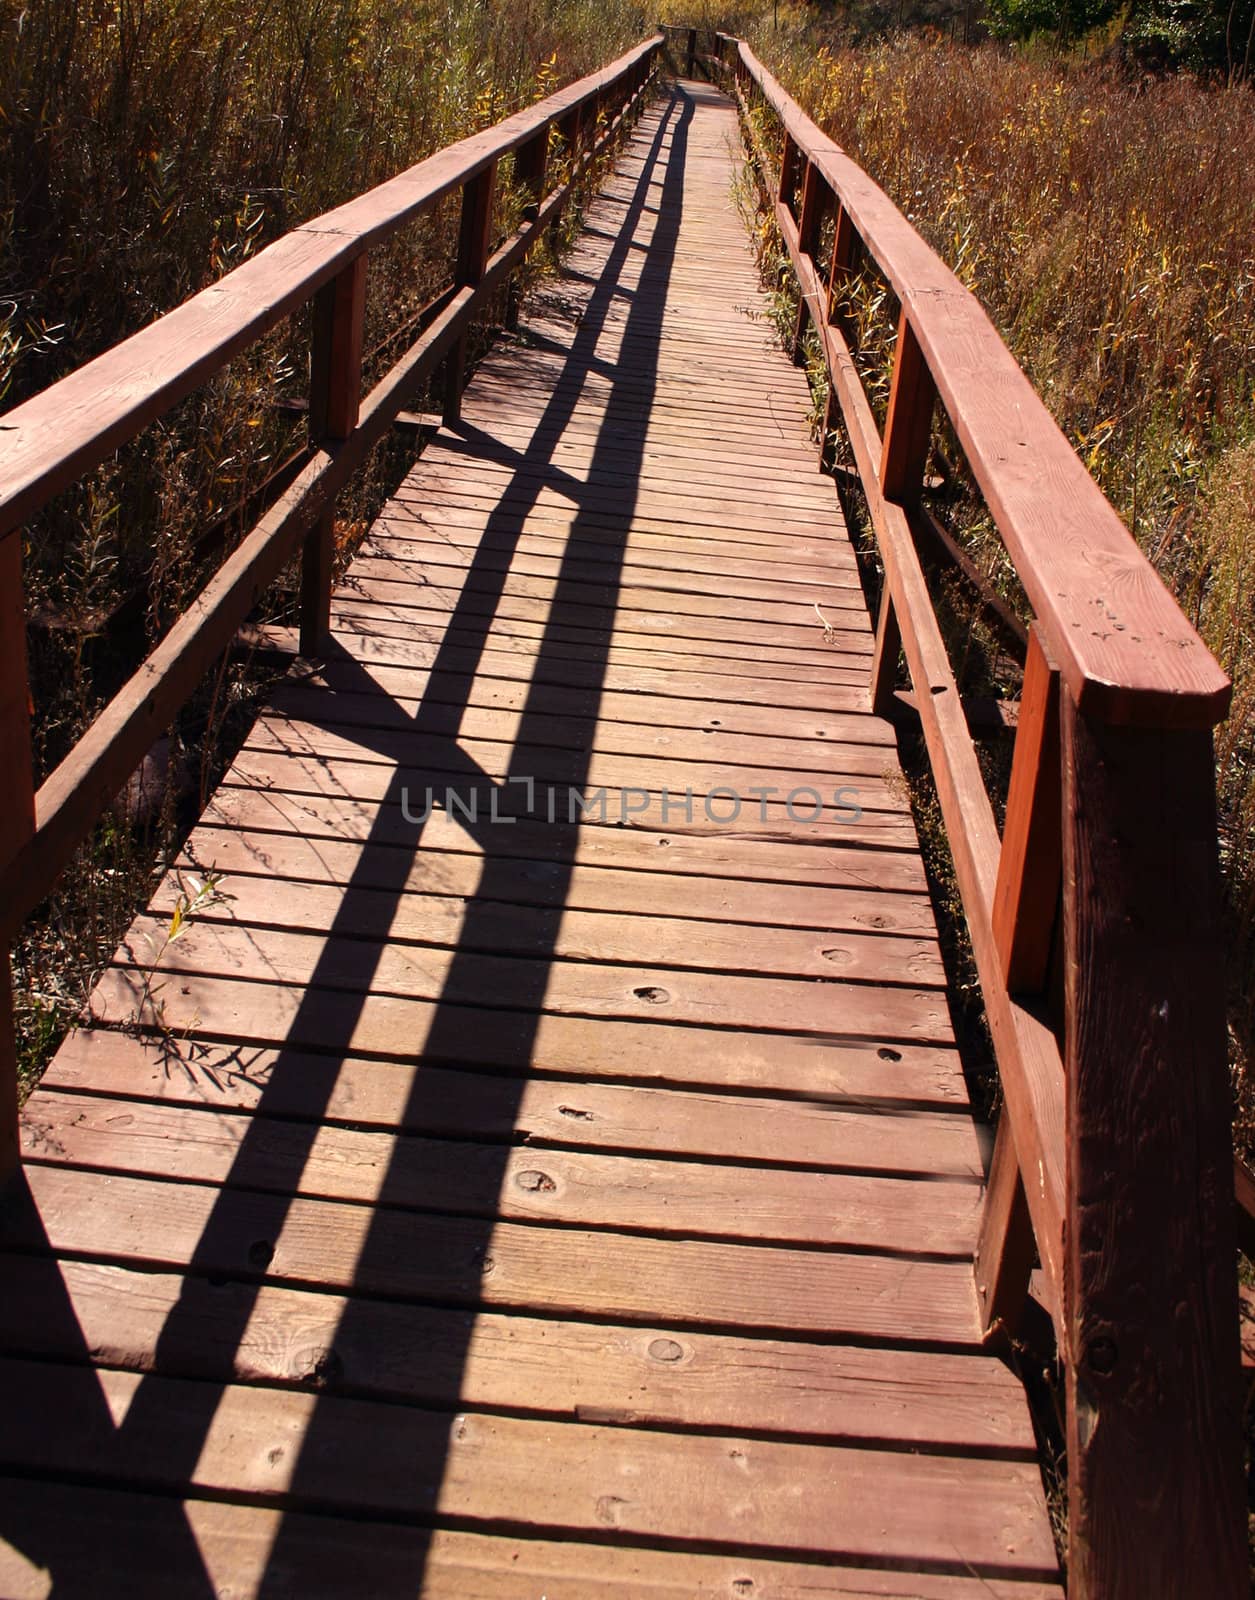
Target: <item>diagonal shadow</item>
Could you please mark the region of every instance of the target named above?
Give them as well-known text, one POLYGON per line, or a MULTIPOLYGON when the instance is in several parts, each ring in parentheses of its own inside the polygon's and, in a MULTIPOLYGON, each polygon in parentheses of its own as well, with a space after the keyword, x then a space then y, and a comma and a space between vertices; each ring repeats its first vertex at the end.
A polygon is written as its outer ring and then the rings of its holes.
MULTIPOLYGON (((440 742, 440 779, 500 791, 512 767, 490 779, 459 747, 450 705, 465 709, 509 570, 500 553, 512 551, 547 479, 543 466, 578 408, 583 377, 600 365, 609 384, 589 469, 563 554, 512 747, 521 757, 545 743, 548 664, 572 615, 604 646, 588 652, 584 716, 564 719, 563 743, 573 747, 563 786, 583 787, 596 726, 621 570, 648 426, 648 398, 656 387, 661 320, 679 229, 691 98, 679 90, 660 104, 657 127, 606 259, 529 445, 489 516, 429 672, 428 689, 439 686, 439 701, 423 698, 409 727, 414 735, 440 742), (624 308, 623 271, 643 248, 634 238, 662 173, 655 233, 628 302, 622 366, 602 363, 594 354, 610 313, 624 308), (578 566, 591 544, 605 568, 604 596, 594 604, 578 566), (594 542, 587 505, 599 506, 594 542)), ((310 1036, 331 1059, 348 1055, 425 826, 416 826, 413 850, 395 847, 395 810, 426 781, 397 767, 358 855, 394 861, 393 882, 355 870, 229 1173, 215 1200, 156 1348, 155 1372, 179 1374, 204 1334, 207 1282, 230 1290, 214 1312, 215 1353, 197 1357, 199 1383, 179 1385, 177 1415, 161 1377, 141 1379, 119 1426, 96 1414, 88 1427, 102 1460, 85 1465, 85 1478, 176 1484, 192 1482, 276 1244, 290 1216, 293 1195, 256 1189, 268 1104, 301 1102, 301 1121, 288 1127, 293 1190, 320 1128, 332 1074, 303 1091, 310 1036), (159 1475, 144 1460, 156 1440, 163 1452, 159 1475)), ((484 1064, 524 1089, 578 840, 578 828, 554 825, 548 882, 552 909, 518 908, 536 953, 518 961, 508 1009, 479 1010, 491 925, 515 894, 517 863, 510 851, 510 828, 480 824, 472 830, 483 851, 480 875, 420 1050, 424 1063, 465 1063, 467 1030, 492 1043, 484 1064)), ((485 1146, 476 1169, 477 1215, 458 1218, 456 1260, 433 1218, 411 1208, 401 1132, 360 1240, 334 1349, 369 1351, 371 1310, 381 1297, 471 1308, 476 1304, 510 1145, 485 1146)), ((411 1495, 405 1521, 434 1505, 446 1464, 451 1415, 461 1403, 461 1379, 473 1318, 450 1312, 440 1351, 438 1382, 416 1407, 393 1406, 392 1447, 411 1495)), ((176 1498, 157 1527, 93 1526, 97 1571, 145 1573, 159 1548, 167 1594, 210 1600, 217 1592, 176 1498)), ((293 1505, 326 1505, 327 1463, 363 1458, 360 1419, 335 1393, 353 1389, 353 1373, 328 1361, 289 1475, 293 1505)), ((278 1523, 261 1592, 273 1596, 320 1592, 305 1520, 286 1514, 278 1523)), ((6 1536, 54 1575, 53 1596, 79 1600, 97 1592, 80 1549, 72 1560, 28 1530, 5 1527, 6 1536)), ((370 1589, 381 1600, 421 1589, 427 1541, 421 1536, 407 1542, 391 1587, 370 1589)), ((330 656, 337 687, 382 695, 377 682, 342 649, 330 656)), ((424 1127, 428 1082, 417 1070, 398 1129, 424 1127)), ((386 748, 379 730, 349 729, 326 723, 368 750, 386 748)))

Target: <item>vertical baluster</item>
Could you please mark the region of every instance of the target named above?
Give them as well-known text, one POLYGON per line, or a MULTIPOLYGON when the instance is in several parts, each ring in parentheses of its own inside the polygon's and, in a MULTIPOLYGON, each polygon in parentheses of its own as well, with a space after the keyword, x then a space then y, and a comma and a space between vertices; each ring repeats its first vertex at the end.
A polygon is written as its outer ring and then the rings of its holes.
MULTIPOLYGON (((488 256, 496 162, 493 161, 464 185, 458 249, 454 273, 455 286, 462 287, 478 283, 483 276, 488 256)), ((454 423, 459 419, 469 332, 464 330, 454 345, 446 362, 443 416, 446 426, 454 423)))
POLYGON ((685 76, 691 80, 695 74, 697 47, 697 28, 689 28, 687 37, 686 60, 685 76))
MULTIPOLYGON (((357 424, 360 405, 367 258, 363 253, 318 292, 314 305, 309 414, 309 436, 315 445, 346 439, 357 424)), ((329 630, 334 547, 334 505, 328 506, 306 538, 303 551, 300 614, 300 648, 304 655, 318 655, 324 647, 329 630)))
MULTIPOLYGON (((30 840, 34 831, 34 789, 30 734, 30 713, 22 571, 22 538, 19 530, 0 537, 0 769, 5 777, 0 789, 0 866, 7 866, 30 840)), ((18 1084, 16 1027, 7 929, 4 943, 0 945, 0 1183, 13 1174, 18 1162, 17 1111, 18 1084)))

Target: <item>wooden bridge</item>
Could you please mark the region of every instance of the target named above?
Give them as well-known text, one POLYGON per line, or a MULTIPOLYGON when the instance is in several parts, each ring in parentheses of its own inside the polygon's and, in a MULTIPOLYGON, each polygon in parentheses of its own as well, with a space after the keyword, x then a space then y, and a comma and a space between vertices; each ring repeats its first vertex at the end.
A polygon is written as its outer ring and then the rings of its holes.
MULTIPOLYGON (((5 926, 41 902, 71 851, 290 556, 304 550, 303 649, 25 1110, 1 1225, 0 1590, 5 1596, 736 1597, 993 1595, 1031 1600, 1062 1592, 1036 1440, 1012 1345, 1033 1282, 1059 1337, 1068 1421, 1070 1594, 1137 1597, 1244 1593, 1233 1224, 1209 727, 1225 712, 1227 684, 1051 422, 979 309, 882 195, 735 41, 720 38, 667 79, 661 40, 293 234, 169 316, 10 415, 1 434, 5 926), (311 461, 61 768, 34 794, 27 735, 18 524, 312 296, 311 461), (922 482, 933 414, 945 410, 1034 606, 1007 820, 997 827, 921 567, 922 482), (806 380, 774 343, 731 184, 741 167, 737 106, 782 129, 776 212, 830 370, 887 578, 874 630, 832 477, 815 471, 806 380), (889 719, 902 650, 942 804, 1006 1095, 992 1160, 970 1115, 924 873, 889 719), (464 221, 453 283, 407 356, 361 398, 362 305, 369 248, 459 188, 464 221), (333 496, 441 360, 449 377, 446 419, 333 588, 333 496), (467 329, 558 213, 579 170, 611 154, 570 257, 462 388, 467 329), (837 302, 860 251, 880 264, 902 308, 893 391, 883 438, 855 373, 837 302), (517 234, 492 236, 493 179, 505 158, 532 201, 517 234), (173 942, 170 920, 211 871, 223 881, 173 942)), ((10 1023, 7 1135, 16 1138, 10 1023)))

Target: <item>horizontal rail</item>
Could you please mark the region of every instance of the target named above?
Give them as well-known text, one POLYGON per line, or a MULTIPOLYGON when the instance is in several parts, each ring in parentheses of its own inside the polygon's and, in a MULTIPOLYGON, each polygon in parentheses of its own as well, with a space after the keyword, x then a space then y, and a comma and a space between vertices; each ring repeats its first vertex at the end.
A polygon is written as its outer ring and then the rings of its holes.
POLYGON ((440 151, 366 193, 298 227, 166 315, 5 415, 0 423, 0 538, 10 534, 46 503, 204 383, 239 353, 300 307, 350 263, 562 119, 595 103, 603 92, 624 81, 633 69, 654 61, 662 45, 661 34, 638 45, 610 65, 485 130, 440 151))
POLYGON ((1227 678, 1083 465, 976 299, 865 172, 797 106, 744 42, 722 36, 780 120, 787 137, 821 175, 898 297, 933 381, 1066 683, 1082 712, 1115 723, 1209 728, 1225 716, 1232 690, 1227 678))
POLYGON ((899 700, 895 675, 904 656, 960 893, 1004 1095, 974 1263, 975 1287, 989 1338, 1017 1332, 1036 1253, 1065 1371, 1069 1469, 1069 1593, 1080 1596, 1245 1592, 1238 1418, 1227 1398, 1238 1359, 1234 1222, 1211 727, 1228 708, 1229 683, 1060 431, 982 309, 869 177, 801 111, 743 42, 719 35, 720 54, 702 58, 739 99, 754 160, 800 290, 794 357, 810 322, 830 379, 821 451, 839 411, 885 571, 871 678, 872 708, 886 714, 899 700), (918 551, 947 543, 921 498, 940 403, 1033 607, 1005 825, 1000 836, 918 551), (842 318, 841 303, 863 253, 877 264, 901 308, 885 427, 879 430, 842 318), (763 144, 763 109, 776 115, 784 142, 776 164, 763 144), (830 262, 816 260, 825 213, 832 217, 830 262))

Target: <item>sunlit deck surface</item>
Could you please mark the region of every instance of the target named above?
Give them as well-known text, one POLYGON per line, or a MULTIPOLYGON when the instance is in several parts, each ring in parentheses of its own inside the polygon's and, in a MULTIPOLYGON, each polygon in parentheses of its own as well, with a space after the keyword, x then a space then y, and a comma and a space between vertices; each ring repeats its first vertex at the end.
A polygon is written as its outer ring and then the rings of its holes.
POLYGON ((653 104, 590 210, 567 268, 478 369, 457 427, 437 435, 371 532, 334 601, 334 649, 296 668, 273 696, 185 849, 94 992, 94 1024, 68 1039, 26 1110, 24 1187, 3 1220, 0 1591, 5 1596, 437 1596, 451 1600, 735 1597, 1057 1595, 1055 1555, 1029 1412, 1016 1376, 981 1346, 972 1262, 984 1168, 952 1033, 934 921, 891 728, 867 712, 872 631, 832 481, 815 471, 806 380, 776 345, 731 186, 740 166, 734 112, 714 91, 690 83, 653 104), (175 904, 212 869, 224 892, 167 944, 175 904))

